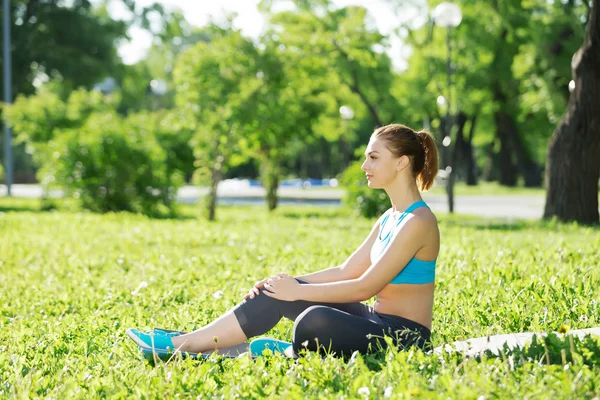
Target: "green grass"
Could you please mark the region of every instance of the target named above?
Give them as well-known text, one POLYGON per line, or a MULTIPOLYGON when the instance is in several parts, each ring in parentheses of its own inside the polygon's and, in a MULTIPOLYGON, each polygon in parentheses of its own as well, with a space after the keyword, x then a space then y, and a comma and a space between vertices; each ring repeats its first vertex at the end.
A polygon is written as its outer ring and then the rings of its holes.
MULTIPOLYGON (((195 208, 184 208, 184 218, 156 220, 129 214, 96 215, 84 212, 63 211, 39 212, 39 200, 0 199, 0 398, 170 398, 178 395, 185 398, 257 398, 267 396, 295 399, 312 398, 380 398, 391 391, 393 397, 477 399, 481 398, 589 398, 600 395, 600 346, 594 339, 572 345, 557 339, 524 352, 468 360, 456 355, 434 356, 415 351, 355 357, 350 362, 313 355, 294 361, 275 356, 254 360, 247 359, 176 360, 153 367, 142 360, 133 343, 125 335, 126 327, 192 329, 206 324, 236 304, 256 280, 280 271, 299 274, 339 264, 361 243, 374 222, 355 217, 351 212, 338 208, 282 207, 270 215, 261 207, 220 207, 215 224, 200 219, 195 208), (212 297, 217 290, 224 291, 221 299, 212 297)), ((600 273, 599 268, 600 230, 551 222, 490 220, 439 215, 443 243, 437 271, 433 337, 434 345, 470 337, 521 331, 552 331, 567 323, 572 329, 600 326, 600 273)), ((267 334, 290 340, 292 322, 284 320, 267 334)))

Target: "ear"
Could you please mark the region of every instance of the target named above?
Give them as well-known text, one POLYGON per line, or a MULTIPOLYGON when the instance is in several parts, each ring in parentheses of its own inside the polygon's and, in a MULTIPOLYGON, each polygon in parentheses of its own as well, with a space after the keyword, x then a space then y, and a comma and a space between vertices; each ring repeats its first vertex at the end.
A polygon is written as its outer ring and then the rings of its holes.
POLYGON ((397 172, 399 172, 406 168, 409 164, 409 157, 405 155, 403 155, 398 159, 396 168, 397 172))

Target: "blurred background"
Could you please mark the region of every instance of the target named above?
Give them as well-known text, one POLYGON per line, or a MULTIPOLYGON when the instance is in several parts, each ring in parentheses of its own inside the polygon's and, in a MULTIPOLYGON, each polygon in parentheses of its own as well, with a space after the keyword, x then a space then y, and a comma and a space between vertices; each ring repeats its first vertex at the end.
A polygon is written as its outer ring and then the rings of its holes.
POLYGON ((210 220, 216 217, 216 204, 261 201, 272 211, 282 200, 333 205, 344 203, 371 217, 390 207, 384 192, 368 189, 360 166, 363 151, 374 128, 393 122, 430 131, 440 147, 440 171, 433 191, 425 198, 440 210, 488 215, 555 218, 598 224, 598 182, 600 171, 600 104, 600 33, 598 0, 495 0, 486 2, 405 0, 186 1, 182 0, 3 0, 2 104, 2 195, 73 199, 82 207, 96 212, 129 211, 153 215, 174 214, 177 202, 200 202, 210 220))

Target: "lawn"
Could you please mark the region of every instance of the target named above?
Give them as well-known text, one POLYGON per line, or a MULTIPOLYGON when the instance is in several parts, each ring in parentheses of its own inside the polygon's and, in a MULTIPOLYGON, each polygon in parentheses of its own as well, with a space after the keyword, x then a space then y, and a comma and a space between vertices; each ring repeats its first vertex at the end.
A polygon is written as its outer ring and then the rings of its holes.
MULTIPOLYGON (((464 359, 459 355, 432 355, 418 351, 396 352, 354 358, 349 361, 313 355, 294 361, 276 355, 252 361, 248 358, 196 361, 179 359, 154 367, 145 362, 125 333, 126 327, 193 329, 207 323, 236 304, 257 279, 282 271, 295 275, 340 264, 363 240, 373 223, 339 207, 283 206, 269 215, 264 206, 220 207, 216 223, 204 221, 195 208, 183 208, 183 218, 155 220, 132 214, 99 215, 71 210, 39 212, 37 200, 0 200, 0 398, 172 398, 256 398, 268 396, 290 399, 319 398, 450 398, 463 399, 496 398, 591 398, 600 395, 600 347, 597 340, 571 343, 556 337, 525 352, 508 352, 499 357, 464 359)), ((433 340, 435 345, 476 336, 523 331, 553 331, 565 324, 574 329, 600 326, 600 229, 537 221, 514 222, 439 215, 442 243, 437 272, 433 340)), ((267 335, 290 340, 292 321, 283 321, 267 335)))

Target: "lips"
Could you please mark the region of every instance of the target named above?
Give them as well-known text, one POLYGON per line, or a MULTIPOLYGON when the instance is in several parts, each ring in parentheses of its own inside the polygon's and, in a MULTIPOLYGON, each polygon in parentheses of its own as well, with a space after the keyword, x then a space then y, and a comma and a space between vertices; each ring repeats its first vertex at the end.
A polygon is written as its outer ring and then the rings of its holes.
POLYGON ((373 175, 367 174, 366 173, 366 178, 369 179, 373 177, 373 175))

